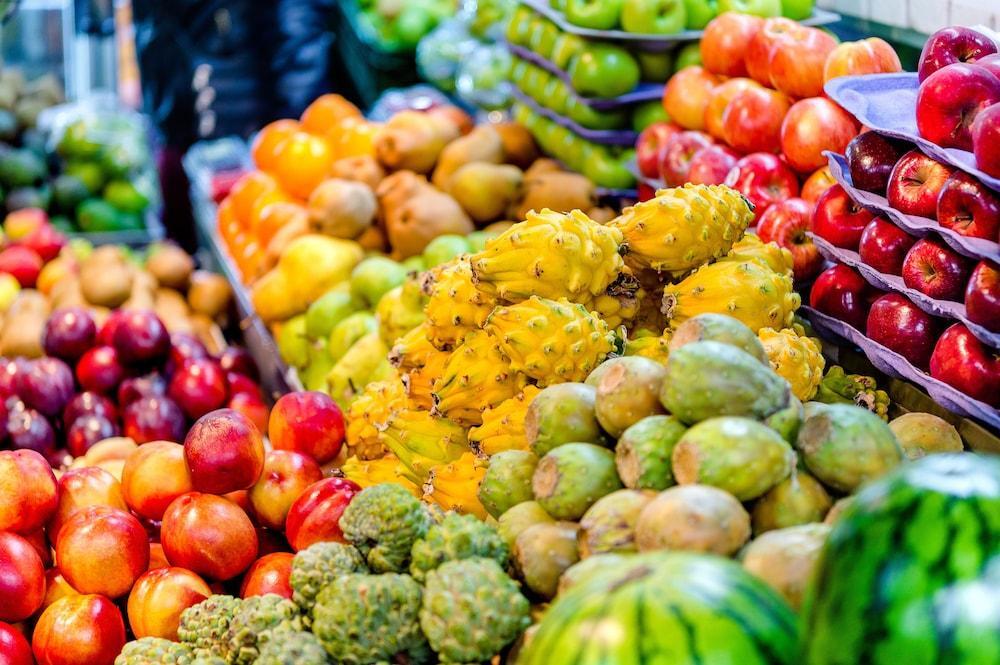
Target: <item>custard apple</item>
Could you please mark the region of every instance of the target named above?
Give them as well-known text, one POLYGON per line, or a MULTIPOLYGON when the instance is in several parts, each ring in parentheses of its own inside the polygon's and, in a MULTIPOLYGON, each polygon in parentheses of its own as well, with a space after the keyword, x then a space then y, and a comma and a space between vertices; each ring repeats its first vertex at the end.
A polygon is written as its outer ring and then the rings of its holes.
POLYGON ((290 582, 293 592, 293 599, 304 613, 303 619, 307 624, 311 623, 311 613, 316 597, 325 586, 341 575, 349 573, 365 573, 369 572, 363 558, 355 547, 335 542, 318 542, 298 552, 293 559, 290 577, 290 582))
POLYGON ((198 656, 222 656, 226 651, 227 630, 233 615, 244 601, 232 596, 218 594, 182 611, 178 629, 178 637, 180 641, 190 646, 198 656))
POLYGON ((400 485, 389 483, 383 483, 366 488, 356 495, 344 511, 339 523, 344 535, 362 554, 373 572, 406 572, 414 542, 425 535, 431 523, 430 517, 421 502, 400 485))
POLYGON ((254 665, 326 665, 328 658, 322 644, 312 633, 301 631, 293 631, 287 630, 274 632, 262 647, 254 665))
POLYGON ((174 642, 160 637, 145 637, 127 643, 114 661, 114 665, 188 665, 194 657, 191 648, 185 644, 174 642))
POLYGON ((298 606, 294 602, 274 593, 261 596, 253 596, 246 598, 234 614, 227 630, 226 658, 235 665, 250 665, 258 657, 258 648, 268 641, 272 632, 287 630, 298 631, 302 629, 301 617, 298 606))
POLYGON ((431 526, 424 537, 413 545, 410 572, 417 581, 423 581, 427 572, 436 568, 446 561, 466 559, 476 557, 494 559, 502 567, 506 567, 509 557, 509 549, 495 529, 474 516, 448 513, 441 523, 431 526))

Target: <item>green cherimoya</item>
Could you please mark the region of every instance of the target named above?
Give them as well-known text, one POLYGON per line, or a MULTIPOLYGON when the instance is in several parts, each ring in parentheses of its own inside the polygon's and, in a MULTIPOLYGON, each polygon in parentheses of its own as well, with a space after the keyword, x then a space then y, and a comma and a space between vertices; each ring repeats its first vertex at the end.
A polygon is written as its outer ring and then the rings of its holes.
POLYGON ((251 665, 259 654, 259 648, 266 643, 274 633, 282 631, 298 631, 302 629, 301 616, 298 606, 294 602, 274 593, 261 596, 253 596, 246 598, 230 620, 227 632, 226 654, 229 661, 235 665, 251 665))
POLYGON ((193 649, 197 655, 221 655, 226 652, 227 631, 233 615, 243 603, 241 599, 226 595, 216 594, 197 604, 186 609, 181 613, 178 630, 178 638, 193 649))
POLYGON ((529 602, 520 592, 516 584, 493 559, 468 559, 448 562, 428 573, 420 615, 420 624, 432 648, 445 663, 466 663, 487 661, 520 636, 531 623, 529 602))
POLYGON ((431 526, 424 537, 413 545, 410 572, 417 581, 423 581, 427 573, 448 561, 466 559, 476 557, 496 560, 502 566, 506 566, 509 556, 509 550, 505 542, 494 528, 472 515, 462 515, 455 513, 448 513, 441 523, 431 526))
POLYGON ((401 572, 406 571, 414 542, 425 535, 431 521, 421 502, 402 486, 390 483, 382 483, 365 489, 355 496, 342 515, 340 525, 345 537, 361 552, 370 568, 376 572, 401 572))
POLYGON ((127 643, 114 661, 114 665, 187 665, 193 659, 193 652, 188 645, 157 637, 145 637, 127 643))
POLYGON ((329 662, 327 654, 318 638, 310 632, 285 630, 273 633, 270 638, 261 648, 254 665, 325 665, 329 662))
POLYGON ((293 592, 293 599, 305 615, 304 620, 308 619, 317 596, 322 588, 341 575, 351 573, 368 573, 368 569, 360 552, 352 546, 334 542, 318 542, 298 552, 293 559, 289 582, 293 592))
POLYGON ((313 631, 333 661, 354 665, 363 665, 395 660, 398 655, 413 658, 426 652, 426 641, 420 630, 419 618, 422 596, 421 588, 411 576, 398 574, 369 575, 363 574, 349 574, 339 578, 322 590, 314 607, 313 631))

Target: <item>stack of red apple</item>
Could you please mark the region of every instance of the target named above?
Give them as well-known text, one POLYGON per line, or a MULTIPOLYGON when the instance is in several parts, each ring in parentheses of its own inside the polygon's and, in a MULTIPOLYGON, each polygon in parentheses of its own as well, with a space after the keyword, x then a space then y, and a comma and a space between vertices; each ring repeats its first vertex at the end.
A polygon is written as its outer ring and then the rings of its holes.
POLYGON ((973 152, 978 168, 991 176, 1000 178, 1000 52, 1000 46, 990 37, 970 28, 950 27, 941 30, 930 37, 922 50, 918 71, 919 88, 916 106, 917 127, 922 137, 940 146, 973 152))
POLYGON ((71 458, 82 457, 96 442, 122 434, 138 443, 161 439, 178 440, 185 434, 187 424, 212 410, 225 406, 241 411, 261 427, 267 423, 267 408, 256 380, 256 369, 246 350, 228 346, 214 359, 199 340, 186 332, 169 335, 161 320, 148 310, 116 310, 99 330, 89 310, 77 306, 54 311, 46 322, 42 342, 47 356, 40 359, 0 358, 0 396, 3 400, 0 446, 34 450, 58 468, 71 458))
POLYGON ((284 396, 275 406, 268 425, 272 449, 267 451, 260 431, 249 418, 232 409, 213 410, 197 421, 180 443, 159 440, 134 447, 126 456, 118 476, 99 465, 70 469, 57 478, 42 455, 30 450, 0 451, 0 654, 14 653, 13 663, 51 662, 111 665, 126 641, 126 622, 134 637, 155 636, 176 640, 180 612, 219 591, 247 596, 275 593, 291 598, 289 580, 293 553, 318 541, 343 540, 338 525, 340 515, 360 488, 350 480, 324 476, 321 466, 338 456, 344 437, 344 419, 332 399, 321 393, 301 393, 284 396))
POLYGON ((7 273, 13 276, 22 288, 34 288, 41 272, 46 263, 56 258, 67 243, 67 238, 49 223, 47 215, 36 209, 25 209, 8 214, 4 221, 3 228, 6 234, 3 238, 4 247, 0 253, 0 273, 7 273))

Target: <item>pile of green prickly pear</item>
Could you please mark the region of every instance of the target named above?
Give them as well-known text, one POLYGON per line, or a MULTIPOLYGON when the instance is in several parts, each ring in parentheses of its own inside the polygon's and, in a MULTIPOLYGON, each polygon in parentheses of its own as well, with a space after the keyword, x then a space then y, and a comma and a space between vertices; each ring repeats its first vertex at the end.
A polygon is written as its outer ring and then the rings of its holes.
POLYGON ((908 414, 888 424, 883 420, 887 399, 867 377, 847 376, 840 367, 832 367, 817 396, 824 400, 802 403, 791 394, 789 383, 774 370, 756 334, 734 318, 713 316, 710 326, 694 317, 674 332, 665 364, 641 356, 612 357, 594 370, 584 383, 555 384, 541 391, 528 408, 524 426, 530 450, 509 450, 492 455, 478 498, 499 524, 499 532, 511 549, 516 570, 536 599, 549 600, 586 571, 589 556, 665 549, 694 551, 737 557, 749 571, 768 582, 796 608, 801 603, 804 586, 831 525, 858 488, 911 458, 963 448, 955 428, 931 414, 908 414), (860 395, 879 405, 872 411, 852 403, 860 395))

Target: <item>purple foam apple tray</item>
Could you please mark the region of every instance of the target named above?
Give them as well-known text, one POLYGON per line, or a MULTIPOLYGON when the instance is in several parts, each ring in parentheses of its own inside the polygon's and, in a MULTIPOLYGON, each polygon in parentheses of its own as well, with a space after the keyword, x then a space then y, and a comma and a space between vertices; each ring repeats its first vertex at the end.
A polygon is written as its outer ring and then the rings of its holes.
POLYGON ((562 80, 574 93, 581 102, 597 110, 615 110, 625 106, 662 99, 665 84, 649 83, 641 83, 633 90, 617 97, 607 98, 599 98, 585 97, 577 93, 573 87, 570 75, 546 58, 524 47, 507 42, 506 46, 511 53, 517 57, 536 65, 562 80))
POLYGON ((898 293, 905 296, 927 314, 937 317, 955 320, 965 324, 974 335, 983 343, 995 349, 1000 349, 1000 333, 994 332, 968 319, 964 304, 960 302, 937 300, 905 285, 903 279, 899 276, 882 273, 864 263, 857 252, 850 250, 836 247, 824 239, 814 234, 810 234, 820 253, 829 260, 844 264, 858 271, 867 282, 880 290, 898 293))
POLYGON ((828 96, 851 113, 864 125, 883 134, 915 143, 925 154, 962 170, 977 178, 993 190, 1000 191, 1000 178, 993 177, 977 169, 974 155, 968 151, 941 147, 921 137, 917 128, 916 117, 916 101, 919 85, 917 73, 904 72, 900 73, 841 77, 832 80, 824 87, 828 96))
POLYGON ((521 90, 514 88, 511 93, 515 99, 535 112, 572 131, 579 136, 594 143, 607 145, 634 146, 639 134, 631 130, 596 130, 585 128, 568 118, 540 105, 521 90))
POLYGON ((930 376, 910 363, 904 356, 870 339, 849 324, 805 306, 799 310, 806 314, 815 329, 823 336, 844 339, 859 347, 875 367, 883 373, 896 378, 907 380, 920 386, 938 403, 949 410, 967 417, 974 418, 995 428, 1000 428, 1000 411, 963 393, 955 388, 930 376))
POLYGON ((846 159, 841 155, 827 152, 831 174, 857 204, 880 216, 884 216, 908 233, 921 238, 933 233, 942 238, 944 242, 957 252, 967 257, 977 260, 985 259, 1000 263, 1000 243, 986 239, 964 236, 950 229, 943 227, 935 220, 927 218, 904 214, 893 208, 883 196, 855 188, 851 181, 846 159))
MULTIPOLYGON (((552 21, 563 31, 586 38, 608 41, 625 42, 641 50, 650 51, 664 51, 677 45, 700 40, 703 34, 702 30, 687 30, 669 35, 634 33, 617 30, 597 30, 580 27, 569 22, 561 12, 553 8, 547 0, 519 0, 521 4, 525 5, 552 21)), ((812 15, 799 22, 804 25, 817 26, 833 23, 841 19, 838 14, 814 7, 812 15)))

